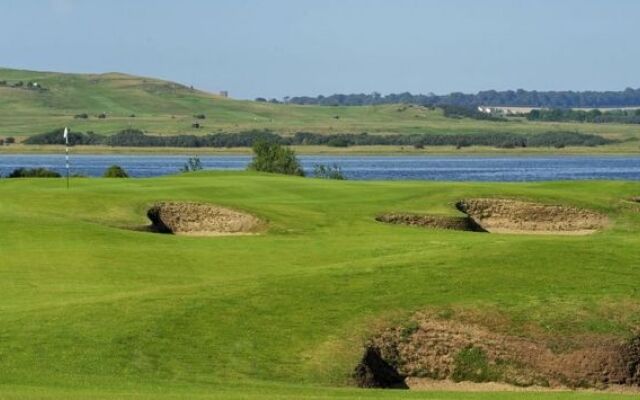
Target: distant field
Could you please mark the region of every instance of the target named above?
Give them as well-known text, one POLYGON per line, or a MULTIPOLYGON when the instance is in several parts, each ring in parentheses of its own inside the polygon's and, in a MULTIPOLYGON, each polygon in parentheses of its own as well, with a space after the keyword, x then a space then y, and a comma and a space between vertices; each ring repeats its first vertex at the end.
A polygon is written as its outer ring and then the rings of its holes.
POLYGON ((331 181, 240 172, 208 172, 150 179, 73 179, 67 191, 63 179, 0 179, 0 399, 506 399, 614 399, 638 397, 598 392, 538 393, 450 393, 368 390, 349 387, 349 377, 362 354, 365 339, 387 324, 398 323, 417 310, 441 310, 451 317, 458 310, 472 310, 489 324, 516 333, 535 327, 549 337, 579 337, 583 335, 629 336, 639 324, 640 206, 629 199, 640 194, 638 182, 569 182, 516 184, 331 181), (587 236, 491 234, 429 229, 378 223, 373 218, 383 212, 407 212, 459 216, 453 205, 459 199, 491 196, 579 206, 603 213, 612 221, 602 232, 587 236), (153 202, 172 200, 213 203, 252 213, 267 222, 267 231, 257 236, 199 237, 164 235, 136 230, 147 222, 146 211, 153 202))
POLYGON ((38 83, 45 91, 5 86, 0 88, 0 136, 28 136, 67 126, 79 131, 93 131, 97 133, 113 133, 125 128, 138 128, 152 134, 177 134, 181 133, 202 134, 216 132, 239 132, 254 129, 269 129, 282 134, 290 134, 300 131, 323 133, 464 133, 497 132, 532 133, 552 131, 574 131, 599 134, 606 137, 619 139, 640 138, 640 127, 633 125, 529 122, 521 118, 514 118, 506 122, 481 121, 467 118, 455 119, 444 117, 440 109, 431 110, 423 107, 394 105, 353 107, 331 107, 288 105, 226 99, 170 82, 115 73, 98 75, 66 74, 0 69, 0 79, 11 85, 18 81, 38 83), (89 119, 73 119, 76 114, 88 113, 89 119), (194 114, 205 114, 206 120, 195 120, 194 114), (202 124, 200 129, 191 128, 194 120, 202 124), (99 113, 107 113, 107 119, 96 118, 99 113))

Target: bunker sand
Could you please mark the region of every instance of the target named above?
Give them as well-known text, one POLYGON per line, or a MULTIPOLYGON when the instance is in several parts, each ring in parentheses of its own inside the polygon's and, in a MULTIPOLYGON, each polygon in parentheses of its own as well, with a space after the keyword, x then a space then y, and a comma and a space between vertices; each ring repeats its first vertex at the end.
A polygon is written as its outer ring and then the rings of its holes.
POLYGON ((154 232, 193 236, 216 236, 249 235, 258 233, 264 225, 261 220, 252 215, 227 208, 208 204, 183 202, 165 202, 156 204, 148 210, 147 215, 151 222, 150 230, 154 232))
POLYGON ((605 215, 592 211, 569 206, 544 204, 507 199, 479 198, 459 201, 456 205, 457 209, 467 215, 463 217, 459 216, 423 215, 400 213, 383 214, 376 217, 378 221, 388 223, 432 228, 479 232, 523 234, 585 235, 591 234, 606 227, 610 223, 605 215))

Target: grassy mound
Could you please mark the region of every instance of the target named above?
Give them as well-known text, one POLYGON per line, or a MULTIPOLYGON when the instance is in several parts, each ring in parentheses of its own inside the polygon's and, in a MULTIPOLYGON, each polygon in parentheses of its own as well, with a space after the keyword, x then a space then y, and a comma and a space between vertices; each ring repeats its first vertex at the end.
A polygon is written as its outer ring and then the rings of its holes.
POLYGON ((413 133, 428 134, 489 134, 496 133, 526 135, 536 134, 528 139, 533 146, 537 137, 546 142, 545 134, 561 132, 593 134, 616 140, 636 140, 621 145, 625 152, 637 152, 638 129, 632 124, 604 124, 569 122, 553 123, 528 121, 522 118, 513 118, 507 121, 478 120, 469 118, 447 118, 441 109, 431 109, 419 106, 393 105, 341 107, 307 106, 236 100, 201 91, 179 83, 118 73, 94 74, 80 74, 32 71, 0 68, 0 81, 7 81, 5 86, 0 85, 0 136, 17 136, 23 138, 68 126, 75 132, 91 132, 110 135, 134 127, 150 134, 197 135, 226 132, 234 133, 266 129, 284 135, 305 132, 328 134, 348 133, 397 134, 413 133), (24 86, 16 87, 17 82, 24 82, 24 86), (29 82, 38 84, 37 88, 30 86, 29 82))
MULTIPOLYGON (((370 391, 348 387, 354 367, 360 362, 366 341, 384 325, 396 323, 427 307, 444 315, 454 307, 475 308, 486 326, 514 336, 534 325, 553 337, 601 334, 624 338, 639 325, 640 299, 637 284, 640 279, 640 212, 628 199, 640 192, 638 182, 573 182, 516 184, 328 181, 252 173, 220 172, 136 180, 73 179, 69 191, 59 179, 0 180, 0 398, 98 398, 102 399, 201 398, 312 398, 563 399, 594 398, 594 394, 554 393, 449 394, 370 391), (417 214, 457 215, 452 205, 461 198, 522 198, 546 204, 567 204, 608 215, 610 228, 589 236, 509 235, 422 229, 376 222, 374 217, 397 209, 417 214), (148 205, 161 201, 213 204, 246 212, 270 224, 263 235, 207 237, 173 236, 121 229, 145 224, 148 205), (503 317, 496 319, 486 310, 495 310, 503 317)), ((617 398, 616 394, 597 394, 598 398, 617 398)))

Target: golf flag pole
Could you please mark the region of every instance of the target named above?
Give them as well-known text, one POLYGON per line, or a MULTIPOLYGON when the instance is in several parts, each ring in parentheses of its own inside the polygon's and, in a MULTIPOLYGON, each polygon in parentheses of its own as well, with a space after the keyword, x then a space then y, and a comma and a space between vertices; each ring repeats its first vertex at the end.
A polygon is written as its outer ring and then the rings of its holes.
POLYGON ((69 132, 67 126, 66 128, 65 126, 63 135, 65 142, 65 157, 66 175, 66 179, 67 189, 69 189, 70 164, 69 163, 69 143, 68 134, 69 132))

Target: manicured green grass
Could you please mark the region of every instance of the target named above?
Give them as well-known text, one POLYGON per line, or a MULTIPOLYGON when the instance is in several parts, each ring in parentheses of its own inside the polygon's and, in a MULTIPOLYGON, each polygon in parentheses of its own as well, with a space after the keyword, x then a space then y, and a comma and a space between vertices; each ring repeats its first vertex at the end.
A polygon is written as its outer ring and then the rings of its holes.
POLYGON ((110 134, 126 128, 138 128, 153 134, 200 134, 220 132, 239 132, 254 129, 269 129, 281 134, 290 134, 300 131, 320 133, 472 133, 495 132, 536 133, 551 131, 575 131, 598 134, 610 138, 635 140, 629 148, 637 152, 640 129, 637 125, 528 122, 521 118, 513 118, 506 122, 481 121, 467 118, 458 119, 446 118, 439 109, 433 110, 422 107, 407 107, 395 105, 353 107, 333 107, 286 105, 226 99, 170 82, 115 73, 98 75, 67 74, 6 69, 0 68, 0 79, 12 84, 20 80, 37 82, 49 90, 43 92, 9 87, 0 87, 0 135, 22 137, 45 132, 68 125, 75 130, 110 134), (192 129, 193 115, 206 114, 206 120, 197 120, 204 126, 200 129, 192 129), (75 114, 89 113, 90 119, 73 119, 75 114), (97 115, 104 112, 109 116, 105 119, 97 119, 97 115))
POLYGON ((44 400, 55 399, 138 400, 165 399, 169 400, 188 399, 199 399, 208 400, 219 399, 241 400, 256 399, 279 400, 326 400, 330 399, 369 400, 409 399, 432 400, 554 400, 603 400, 613 399, 622 400, 637 398, 632 394, 622 394, 583 392, 521 392, 517 393, 497 392, 407 392, 334 388, 281 384, 271 384, 248 382, 238 384, 210 385, 174 385, 169 387, 165 385, 125 387, 127 388, 101 387, 71 389, 59 387, 6 387, 0 394, 0 399, 7 400, 40 399, 44 400))
POLYGON ((517 184, 331 181, 237 172, 208 172, 150 179, 73 179, 67 191, 62 179, 0 180, 0 399, 45 398, 288 398, 564 399, 611 398, 616 395, 575 393, 455 394, 368 391, 343 388, 361 353, 362 341, 382 324, 402 319, 424 308, 466 309, 501 312, 510 318, 513 331, 533 322, 550 334, 593 332, 627 335, 640 325, 640 250, 640 206, 624 200, 640 193, 639 182, 558 182, 517 184), (587 207, 607 213, 614 224, 604 232, 585 237, 483 234, 392 226, 374 222, 374 216, 387 210, 455 214, 454 201, 475 196, 515 197, 587 207), (269 222, 268 234, 240 237, 186 237, 154 234, 125 229, 145 224, 147 205, 164 200, 203 201, 250 211, 269 222))

